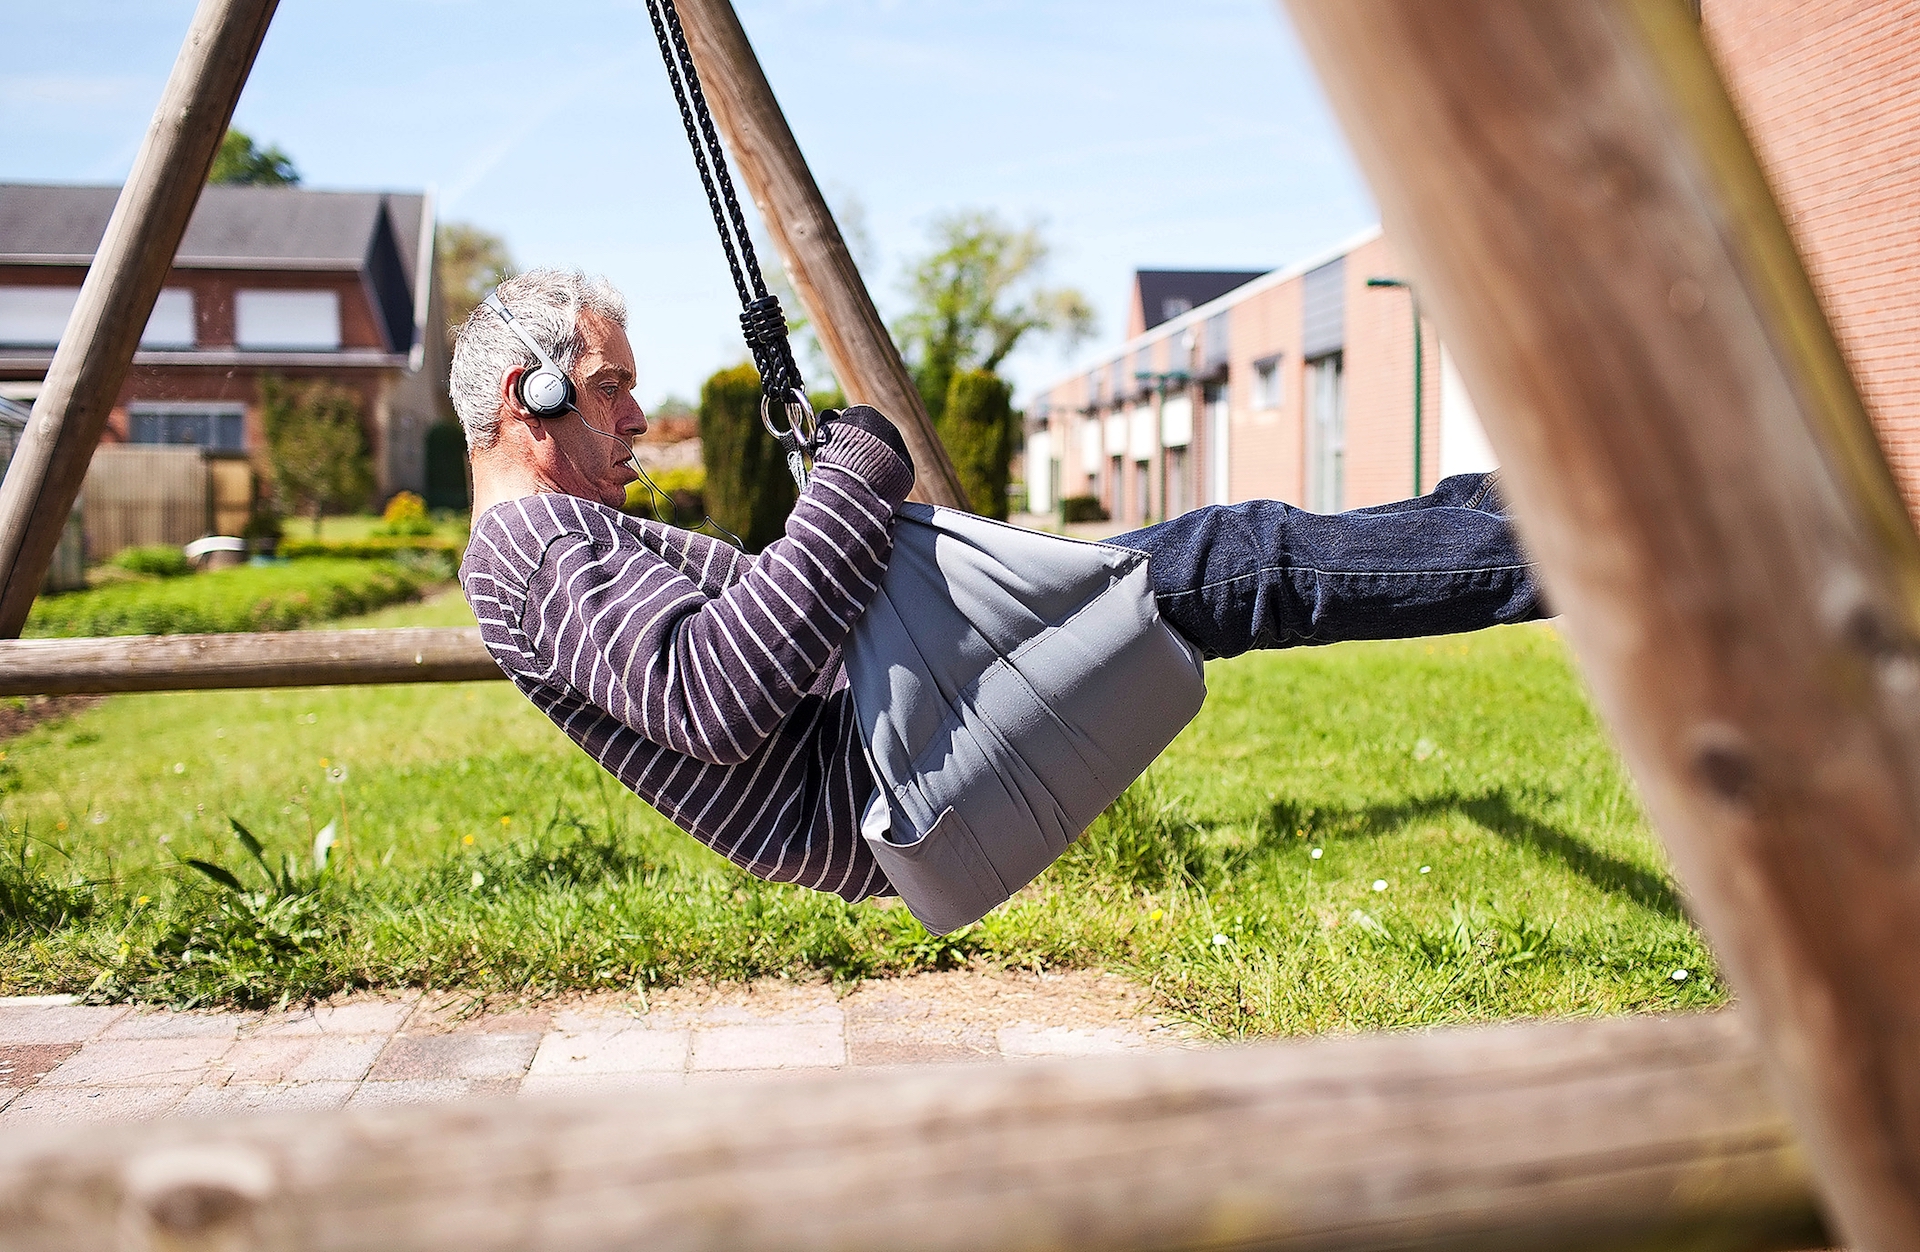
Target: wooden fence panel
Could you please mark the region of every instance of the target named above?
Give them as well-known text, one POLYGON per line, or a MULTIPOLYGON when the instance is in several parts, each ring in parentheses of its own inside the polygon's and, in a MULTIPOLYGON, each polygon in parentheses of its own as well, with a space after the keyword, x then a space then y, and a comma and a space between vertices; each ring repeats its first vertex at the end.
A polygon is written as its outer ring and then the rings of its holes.
POLYGON ((209 473, 203 452, 197 447, 106 445, 96 451, 87 473, 82 497, 88 559, 101 561, 128 547, 155 544, 182 545, 209 533, 209 473))

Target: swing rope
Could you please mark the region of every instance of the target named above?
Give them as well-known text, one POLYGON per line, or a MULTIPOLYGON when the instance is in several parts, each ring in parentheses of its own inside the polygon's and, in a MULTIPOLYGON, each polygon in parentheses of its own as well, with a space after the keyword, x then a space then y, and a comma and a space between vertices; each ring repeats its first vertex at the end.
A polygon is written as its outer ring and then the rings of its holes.
MULTIPOLYGON (((769 412, 787 412, 790 433, 801 429, 796 410, 805 409, 806 443, 811 441, 812 414, 806 405, 804 383, 789 342, 786 317, 777 297, 767 289, 728 167, 673 0, 647 0, 647 7, 703 187, 742 308, 740 319, 744 339, 761 378, 763 419, 776 434, 769 412)), ((799 449, 787 446, 790 463, 799 449)))

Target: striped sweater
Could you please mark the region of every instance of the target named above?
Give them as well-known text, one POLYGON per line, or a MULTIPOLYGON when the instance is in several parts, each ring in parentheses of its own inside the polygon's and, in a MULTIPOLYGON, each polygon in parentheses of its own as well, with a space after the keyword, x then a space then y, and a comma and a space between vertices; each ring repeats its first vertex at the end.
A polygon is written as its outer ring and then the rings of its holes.
POLYGON ((705 536, 642 519, 569 495, 545 494, 496 504, 476 519, 460 578, 490 652, 520 691, 608 771, 672 822, 752 874, 858 898, 891 890, 858 833, 859 819, 874 789, 842 672, 842 644, 877 589, 891 551, 890 515, 912 485, 912 469, 877 436, 845 420, 827 425, 813 475, 778 540, 754 557, 705 536))

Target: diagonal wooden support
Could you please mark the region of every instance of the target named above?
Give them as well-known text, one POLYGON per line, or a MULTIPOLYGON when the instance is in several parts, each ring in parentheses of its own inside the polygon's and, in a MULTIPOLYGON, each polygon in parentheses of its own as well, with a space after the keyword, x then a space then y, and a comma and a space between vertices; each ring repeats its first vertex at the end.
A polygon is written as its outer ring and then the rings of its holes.
POLYGON ((26 620, 111 411, 275 9, 278 0, 202 0, 56 351, 23 439, 0 487, 0 637, 16 638, 26 620))
POLYGON ((1424 300, 1459 362, 1511 477, 1507 488, 1574 647, 1760 1039, 1848 1247, 1885 1252, 1920 1249, 1920 546, 1824 318, 1685 0, 1290 0, 1288 5, 1369 175, 1391 236, 1411 253, 1424 300))
POLYGON ((785 262, 794 287, 807 307, 834 371, 851 400, 873 405, 897 422, 918 469, 914 499, 964 510, 969 506, 952 461, 932 425, 913 379, 886 329, 766 79, 730 0, 675 0, 708 100, 727 139, 727 146, 785 262))

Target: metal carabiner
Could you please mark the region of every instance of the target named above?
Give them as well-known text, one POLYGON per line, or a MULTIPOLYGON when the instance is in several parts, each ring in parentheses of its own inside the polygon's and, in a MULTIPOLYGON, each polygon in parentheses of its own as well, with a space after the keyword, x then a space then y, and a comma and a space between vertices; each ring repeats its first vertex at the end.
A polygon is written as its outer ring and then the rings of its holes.
POLYGON ((810 475, 810 460, 818 435, 818 423, 812 405, 803 391, 795 387, 791 391, 793 398, 785 403, 787 426, 784 431, 773 422, 768 397, 763 394, 760 407, 763 426, 778 441, 784 452, 787 466, 798 490, 804 490, 810 475))

